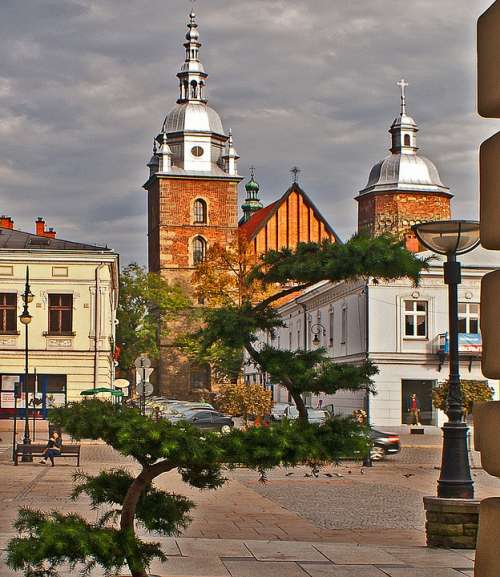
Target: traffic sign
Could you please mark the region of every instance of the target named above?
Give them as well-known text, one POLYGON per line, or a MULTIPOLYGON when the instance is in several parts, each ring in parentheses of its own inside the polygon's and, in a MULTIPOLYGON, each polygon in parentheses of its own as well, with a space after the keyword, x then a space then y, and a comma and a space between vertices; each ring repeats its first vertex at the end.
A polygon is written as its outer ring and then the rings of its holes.
POLYGON ((136 382, 137 384, 144 381, 147 382, 149 381, 149 378, 154 371, 154 369, 150 368, 146 368, 142 369, 137 369, 136 372, 136 382))
POLYGON ((147 369, 151 367, 151 361, 147 356, 143 355, 142 355, 138 357, 137 357, 134 364, 137 369, 147 369))
POLYGON ((129 387, 130 384, 128 380, 124 379, 116 379, 113 384, 115 388, 119 388, 120 389, 129 387))
POLYGON ((152 384, 148 382, 144 383, 140 382, 142 383, 137 384, 137 393, 139 396, 143 396, 143 395, 147 397, 152 395, 154 390, 154 388, 152 384))

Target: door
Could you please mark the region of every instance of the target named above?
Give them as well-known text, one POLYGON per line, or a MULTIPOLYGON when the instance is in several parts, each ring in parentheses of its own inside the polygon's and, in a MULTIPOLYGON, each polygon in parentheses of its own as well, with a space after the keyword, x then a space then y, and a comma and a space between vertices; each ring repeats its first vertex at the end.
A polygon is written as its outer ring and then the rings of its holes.
POLYGON ((416 395, 416 403, 420 413, 420 423, 423 425, 436 425, 436 412, 432 404, 432 391, 436 384, 436 380, 402 380, 402 424, 412 424, 413 420, 413 416, 411 411, 412 403, 412 396, 416 395))

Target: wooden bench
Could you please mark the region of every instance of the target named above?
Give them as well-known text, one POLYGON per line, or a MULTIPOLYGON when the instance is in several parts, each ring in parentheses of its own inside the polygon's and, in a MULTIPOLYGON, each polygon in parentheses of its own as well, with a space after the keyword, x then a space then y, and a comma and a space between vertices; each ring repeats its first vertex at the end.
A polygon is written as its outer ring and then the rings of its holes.
MULTIPOLYGON (((46 448, 46 444, 31 444, 26 446, 19 442, 16 446, 14 465, 18 466, 19 457, 22 457, 25 453, 30 455, 33 457, 44 457, 43 453, 46 448)), ((81 444, 63 444, 56 458, 77 458, 77 465, 79 468, 80 462, 80 458, 81 444)))

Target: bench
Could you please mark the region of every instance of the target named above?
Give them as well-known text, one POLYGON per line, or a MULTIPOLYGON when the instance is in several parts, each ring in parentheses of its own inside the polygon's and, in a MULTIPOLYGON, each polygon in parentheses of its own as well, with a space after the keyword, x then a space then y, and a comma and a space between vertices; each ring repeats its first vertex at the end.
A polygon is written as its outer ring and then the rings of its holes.
MULTIPOLYGON (((22 457, 25 453, 30 455, 33 457, 44 457, 43 453, 46 448, 46 444, 34 444, 26 445, 19 443, 16 445, 14 465, 18 466, 19 457, 22 457)), ((77 458, 77 465, 79 468, 80 462, 80 456, 81 444, 63 444, 60 450, 60 454, 58 454, 56 458, 77 458)))

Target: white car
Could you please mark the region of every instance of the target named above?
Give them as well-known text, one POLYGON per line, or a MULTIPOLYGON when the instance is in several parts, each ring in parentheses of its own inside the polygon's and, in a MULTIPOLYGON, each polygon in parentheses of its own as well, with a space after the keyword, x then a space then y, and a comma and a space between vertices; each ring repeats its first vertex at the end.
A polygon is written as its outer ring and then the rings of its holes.
POLYGON ((287 408, 291 406, 289 403, 283 403, 277 403, 273 404, 273 406, 271 410, 271 418, 276 421, 282 421, 285 416, 285 412, 287 408))
MULTIPOLYGON (((309 422, 315 424, 322 424, 326 422, 330 415, 326 411, 318 409, 314 409, 310 407, 307 407, 307 411, 308 417, 309 422)), ((291 420, 298 419, 299 413, 296 407, 289 405, 285 410, 285 417, 291 420)))

